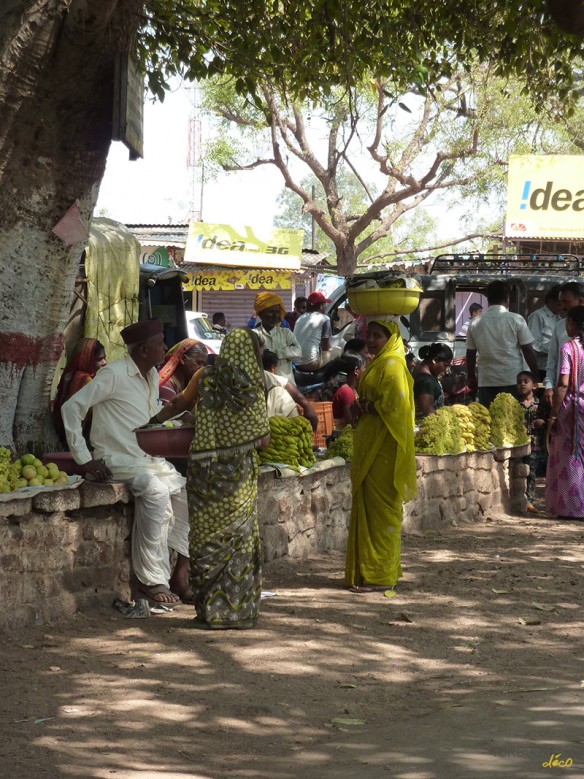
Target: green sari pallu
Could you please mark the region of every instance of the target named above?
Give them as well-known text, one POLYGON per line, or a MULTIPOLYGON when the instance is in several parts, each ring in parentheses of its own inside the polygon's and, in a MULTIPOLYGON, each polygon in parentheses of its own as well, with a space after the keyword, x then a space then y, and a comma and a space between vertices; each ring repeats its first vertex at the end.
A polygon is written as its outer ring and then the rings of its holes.
POLYGON ((390 331, 390 338, 366 369, 359 382, 358 391, 360 399, 374 403, 375 412, 361 415, 354 431, 351 473, 353 499, 347 549, 345 580, 347 586, 358 586, 364 584, 393 587, 402 574, 400 559, 403 502, 412 499, 416 493, 416 468, 414 442, 414 417, 413 380, 406 365, 403 344, 396 324, 380 320, 376 322, 390 331))
POLYGON ((196 620, 199 625, 211 629, 252 628, 258 617, 261 588, 261 549, 257 518, 257 483, 260 464, 255 449, 260 439, 269 433, 262 375, 250 331, 236 328, 225 338, 216 364, 204 370, 200 381, 195 433, 189 454, 187 483, 190 523, 191 582, 195 595, 196 620))

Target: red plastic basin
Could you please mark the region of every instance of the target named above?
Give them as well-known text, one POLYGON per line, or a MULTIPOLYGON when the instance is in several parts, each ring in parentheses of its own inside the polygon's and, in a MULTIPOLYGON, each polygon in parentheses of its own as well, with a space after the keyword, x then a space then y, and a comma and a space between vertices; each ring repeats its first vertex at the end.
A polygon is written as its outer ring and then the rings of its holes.
POLYGON ((171 428, 163 427, 140 429, 134 429, 139 446, 148 454, 152 456, 171 458, 176 458, 187 457, 195 429, 194 426, 184 426, 171 428))

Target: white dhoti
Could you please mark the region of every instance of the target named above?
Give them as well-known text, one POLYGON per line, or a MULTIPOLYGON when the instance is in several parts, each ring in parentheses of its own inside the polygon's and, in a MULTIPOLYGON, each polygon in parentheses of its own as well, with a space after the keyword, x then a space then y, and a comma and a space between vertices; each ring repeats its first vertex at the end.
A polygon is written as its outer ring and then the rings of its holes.
POLYGON ((128 463, 109 466, 115 479, 128 482, 134 498, 134 523, 132 531, 132 564, 134 572, 139 581, 148 586, 159 584, 169 585, 171 574, 169 554, 169 548, 184 556, 189 557, 189 530, 187 496, 185 487, 186 481, 169 462, 158 458, 147 458, 150 462, 142 461, 141 466, 134 468, 128 463))

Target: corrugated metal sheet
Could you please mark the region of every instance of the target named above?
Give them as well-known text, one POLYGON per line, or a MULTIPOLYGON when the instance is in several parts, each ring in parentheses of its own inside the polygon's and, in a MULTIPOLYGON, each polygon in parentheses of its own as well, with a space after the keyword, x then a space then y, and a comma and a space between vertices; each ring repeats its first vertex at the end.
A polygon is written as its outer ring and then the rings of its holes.
MULTIPOLYGON (((198 293, 199 303, 199 309, 207 314, 211 322, 213 313, 222 312, 226 315, 228 329, 235 327, 245 327, 253 312, 255 298, 259 290, 252 290, 248 288, 241 290, 225 291, 221 290, 215 291, 204 291, 198 293)), ((297 284, 294 290, 278 290, 274 291, 283 299, 286 311, 292 310, 293 299, 297 296, 305 295, 305 286, 297 284)))

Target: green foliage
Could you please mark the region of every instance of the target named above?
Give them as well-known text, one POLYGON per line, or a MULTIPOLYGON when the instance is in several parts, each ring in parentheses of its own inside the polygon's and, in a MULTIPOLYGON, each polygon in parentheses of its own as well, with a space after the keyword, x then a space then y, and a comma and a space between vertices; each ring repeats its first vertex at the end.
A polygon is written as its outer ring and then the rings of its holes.
POLYGON ((326 0, 272 0, 267 3, 256 0, 147 0, 138 39, 141 58, 148 73, 150 90, 161 97, 168 76, 181 74, 192 80, 227 74, 235 77, 235 89, 242 95, 255 93, 260 82, 266 78, 297 98, 329 96, 336 85, 351 88, 373 74, 389 80, 388 90, 395 95, 411 87, 423 93, 453 72, 456 61, 469 69, 475 61, 492 62, 499 75, 521 77, 524 91, 539 105, 552 93, 567 105, 573 93, 573 60, 584 52, 582 39, 562 33, 551 20, 546 0, 495 2, 480 0, 465 5, 449 0, 438 3, 427 0, 381 0, 377 2, 326 0))
POLYGON ((209 151, 211 163, 228 170, 250 169, 261 164, 274 164, 283 175, 287 190, 280 198, 281 211, 277 221, 280 226, 303 227, 309 246, 313 219, 316 224, 316 249, 337 257, 339 274, 353 273, 357 264, 373 264, 399 257, 403 260, 436 244, 437 223, 419 205, 430 197, 444 208, 450 205, 460 211, 460 200, 468 201, 469 234, 498 232, 504 206, 507 161, 510 153, 560 153, 574 148, 575 142, 557 120, 557 112, 538 115, 516 81, 503 81, 494 74, 494 67, 475 65, 435 84, 431 95, 422 96, 419 92, 394 93, 392 81, 368 78, 350 96, 335 88, 318 105, 309 100, 294 102, 268 82, 262 82, 253 102, 238 93, 235 79, 215 78, 204 84, 204 108, 218 122, 219 132, 209 151), (483 231, 477 223, 477 208, 484 204, 497 211, 483 231))

